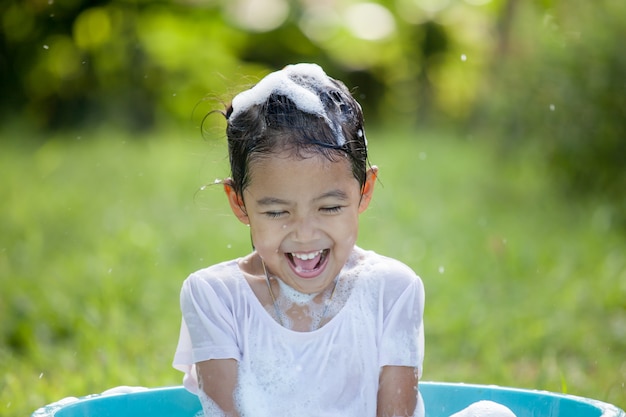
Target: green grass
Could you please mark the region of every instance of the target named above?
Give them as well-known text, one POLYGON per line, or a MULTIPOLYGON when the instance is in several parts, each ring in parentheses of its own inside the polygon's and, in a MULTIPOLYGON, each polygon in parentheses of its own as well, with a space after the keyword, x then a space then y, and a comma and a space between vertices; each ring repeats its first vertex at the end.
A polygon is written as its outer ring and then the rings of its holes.
MULTIPOLYGON (((0 323, 0 415, 25 416, 41 405, 66 397, 97 393, 117 385, 163 386, 180 384, 181 376, 170 367, 179 329, 178 292, 183 279, 194 269, 247 253, 250 245, 247 231, 230 213, 220 187, 199 187, 227 174, 224 143, 199 140, 196 133, 162 133, 159 137, 138 139, 112 132, 82 133, 51 138, 40 147, 5 136, 0 149, 0 323)), ((363 215, 359 245, 403 260, 421 274, 427 290, 425 380, 458 381, 543 389, 590 397, 626 406, 626 238, 613 230, 602 204, 565 202, 555 196, 537 155, 529 150, 504 158, 479 141, 454 139, 446 134, 369 131, 372 161, 382 170, 371 208, 363 215)))

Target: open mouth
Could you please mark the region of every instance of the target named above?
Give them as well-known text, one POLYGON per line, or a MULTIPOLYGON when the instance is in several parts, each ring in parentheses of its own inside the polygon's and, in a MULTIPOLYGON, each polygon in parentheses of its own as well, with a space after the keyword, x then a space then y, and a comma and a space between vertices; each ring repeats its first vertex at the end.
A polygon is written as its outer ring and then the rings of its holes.
POLYGON ((327 249, 310 252, 287 253, 286 255, 293 269, 299 276, 307 278, 317 276, 325 264, 330 250, 328 248, 327 249))

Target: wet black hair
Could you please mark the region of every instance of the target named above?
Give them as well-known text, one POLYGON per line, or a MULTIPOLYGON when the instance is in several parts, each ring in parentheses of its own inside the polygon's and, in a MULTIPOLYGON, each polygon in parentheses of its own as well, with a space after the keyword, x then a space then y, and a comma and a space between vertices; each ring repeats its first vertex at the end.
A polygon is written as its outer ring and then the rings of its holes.
MULTIPOLYGON (((363 126, 363 114, 360 106, 342 82, 328 77, 330 82, 315 86, 314 93, 319 97, 325 111, 325 115, 303 111, 288 96, 274 90, 263 103, 255 103, 244 109, 233 109, 232 103, 226 109, 228 149, 233 190, 240 196, 250 183, 249 169, 250 163, 257 158, 280 152, 288 151, 297 157, 305 158, 313 154, 319 154, 334 162, 344 157, 350 162, 352 173, 362 187, 365 182, 368 163, 367 143, 363 126)), ((291 80, 311 90, 313 86, 305 79, 297 77, 291 80)))

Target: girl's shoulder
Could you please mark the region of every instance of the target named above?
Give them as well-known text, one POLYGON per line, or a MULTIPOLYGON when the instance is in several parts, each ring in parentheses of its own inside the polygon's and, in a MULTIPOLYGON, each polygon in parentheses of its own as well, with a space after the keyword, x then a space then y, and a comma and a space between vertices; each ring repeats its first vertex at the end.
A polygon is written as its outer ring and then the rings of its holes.
POLYGON ((346 265, 347 271, 351 271, 359 276, 386 283, 394 283, 400 285, 409 285, 412 283, 421 283, 421 280, 414 270, 404 263, 394 258, 382 255, 370 250, 366 250, 356 247, 353 254, 346 265))
POLYGON ((383 311, 387 313, 395 306, 423 306, 425 297, 423 284, 420 278, 410 267, 399 260, 378 254, 372 251, 356 248, 349 262, 349 267, 346 271, 351 277, 356 293, 370 300, 375 300, 375 304, 383 307, 383 311))
POLYGON ((205 280, 209 280, 213 279, 222 280, 232 278, 236 275, 239 270, 238 263, 238 259, 234 259, 232 260, 224 261, 201 269, 194 272, 190 274, 189 278, 205 280))
POLYGON ((243 278, 242 274, 238 266, 238 259, 226 261, 195 271, 189 275, 183 284, 183 290, 187 290, 191 292, 205 291, 210 289, 218 294, 233 291, 240 287, 240 283, 243 278))

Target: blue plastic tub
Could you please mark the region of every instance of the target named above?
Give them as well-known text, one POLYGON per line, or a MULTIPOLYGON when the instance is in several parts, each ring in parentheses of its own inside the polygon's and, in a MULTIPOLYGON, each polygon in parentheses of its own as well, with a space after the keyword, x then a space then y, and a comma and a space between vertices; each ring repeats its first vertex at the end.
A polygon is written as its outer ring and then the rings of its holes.
MULTIPOLYGON (((420 390, 424 399, 427 417, 447 417, 475 402, 482 400, 491 400, 507 406, 519 417, 626 417, 626 413, 613 405, 590 399, 547 392, 492 386, 448 383, 420 382, 420 390)), ((166 388, 148 389, 144 391, 110 395, 95 395, 79 399, 69 398, 57 403, 46 406, 34 412, 32 417, 168 417, 194 417, 201 412, 201 406, 196 396, 187 392, 182 386, 166 388)))

